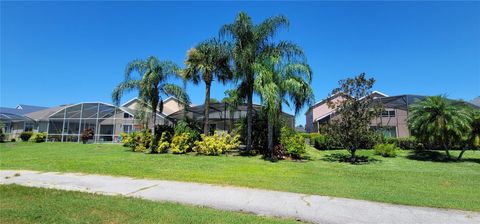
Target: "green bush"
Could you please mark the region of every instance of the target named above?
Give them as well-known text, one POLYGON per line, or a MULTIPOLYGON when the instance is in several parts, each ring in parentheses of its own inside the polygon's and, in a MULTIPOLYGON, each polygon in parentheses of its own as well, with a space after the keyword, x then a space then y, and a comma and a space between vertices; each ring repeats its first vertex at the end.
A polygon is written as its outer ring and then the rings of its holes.
POLYGON ((310 137, 309 135, 310 140, 310 144, 314 146, 317 149, 322 150, 326 150, 341 149, 342 147, 340 143, 330 136, 317 133, 310 133, 310 137))
POLYGON ((414 136, 410 137, 396 138, 392 137, 386 138, 385 137, 384 142, 390 144, 394 144, 398 147, 405 150, 419 150, 424 149, 424 145, 417 140, 414 136))
POLYGON ((6 136, 3 132, 0 132, 0 143, 1 143, 5 142, 6 136))
POLYGON ((31 137, 33 134, 33 132, 23 132, 20 134, 20 138, 23 140, 21 141, 28 141, 31 137))
POLYGON ((301 134, 298 134, 294 132, 289 128, 284 126, 281 130, 280 137, 280 142, 283 146, 287 154, 291 157, 295 159, 302 159, 306 151, 306 146, 305 141, 301 134))
MULTIPOLYGON (((265 154, 269 151, 265 150, 268 149, 268 125, 267 121, 268 119, 266 115, 262 112, 254 112, 252 118, 252 149, 262 154, 265 154)), ((240 141, 246 144, 247 140, 247 118, 245 117, 237 121, 235 125, 235 133, 240 135, 240 141)), ((274 145, 279 144, 280 132, 281 127, 284 122, 283 119, 278 119, 274 124, 274 128, 273 139, 274 145)))
POLYGON ((45 142, 46 141, 47 133, 45 132, 38 132, 40 133, 35 133, 30 137, 29 141, 37 143, 45 142))
POLYGON ((401 149, 394 144, 378 144, 374 146, 374 148, 375 154, 380 155, 384 157, 396 157, 397 153, 398 149, 399 150, 401 149))
POLYGON ((180 133, 182 134, 177 134, 174 136, 170 145, 170 149, 173 154, 180 154, 187 153, 191 148, 191 144, 193 140, 191 137, 192 136, 188 133, 180 133))
POLYGON ((161 143, 159 142, 162 137, 163 133, 165 133, 165 137, 164 141, 171 142, 171 139, 174 134, 174 129, 172 126, 168 125, 156 125, 155 128, 155 134, 156 134, 155 138, 159 145, 161 143))
POLYGON ((239 147, 240 143, 240 136, 238 135, 232 136, 224 132, 219 134, 220 133, 215 132, 214 135, 210 136, 201 135, 201 141, 195 141, 193 151, 199 154, 212 155, 219 155, 226 152, 230 151, 239 147))

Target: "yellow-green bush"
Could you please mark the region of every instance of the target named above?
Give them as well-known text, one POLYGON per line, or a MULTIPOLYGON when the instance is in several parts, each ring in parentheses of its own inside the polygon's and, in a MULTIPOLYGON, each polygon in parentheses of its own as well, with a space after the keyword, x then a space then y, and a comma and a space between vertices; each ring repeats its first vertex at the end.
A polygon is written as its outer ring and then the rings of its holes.
POLYGON ((399 150, 401 149, 394 144, 378 144, 374 146, 374 148, 375 154, 382 155, 380 156, 387 157, 396 157, 398 149, 399 150))
POLYGON ((156 152, 159 153, 167 153, 170 147, 170 143, 168 142, 168 138, 167 138, 169 134, 168 132, 162 132, 161 136, 158 142, 158 147, 157 145, 156 152))
POLYGON ((38 133, 33 133, 29 140, 29 141, 37 143, 45 142, 46 141, 47 133, 45 132, 40 132, 38 133))
POLYGON ((133 150, 131 151, 140 152, 145 152, 149 149, 152 139, 152 135, 150 130, 146 129, 139 132, 133 132, 129 134, 122 133, 121 135, 122 139, 121 141, 125 147, 129 147, 133 150))
POLYGON ((220 134, 216 132, 211 136, 206 136, 202 134, 201 137, 202 141, 195 141, 193 151, 200 154, 211 155, 219 155, 226 152, 230 151, 239 147, 240 143, 240 135, 232 136, 224 132, 220 134))
POLYGON ((123 145, 123 146, 127 147, 134 148, 136 144, 135 139, 136 132, 134 132, 129 134, 125 133, 121 133, 120 135, 121 137, 121 141, 123 145))
POLYGON ((174 136, 170 145, 170 149, 173 154, 182 154, 188 152, 191 147, 190 143, 191 141, 191 136, 187 133, 182 133, 174 136))
POLYGON ((294 132, 293 130, 287 127, 282 127, 280 137, 280 142, 283 146, 287 154, 291 157, 295 159, 302 159, 306 151, 306 146, 305 141, 302 135, 294 132))

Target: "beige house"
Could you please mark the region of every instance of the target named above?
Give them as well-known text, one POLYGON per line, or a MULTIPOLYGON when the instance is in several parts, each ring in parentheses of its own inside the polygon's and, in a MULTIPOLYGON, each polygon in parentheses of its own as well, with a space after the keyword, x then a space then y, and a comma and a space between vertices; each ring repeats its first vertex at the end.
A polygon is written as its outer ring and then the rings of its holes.
MULTIPOLYGON (((84 130, 88 129, 92 129, 94 133, 94 142, 120 142, 120 133, 128 133, 140 130, 143 127, 139 119, 136 118, 136 111, 139 99, 135 98, 120 106, 117 106, 101 102, 85 102, 73 104, 67 104, 49 108, 45 107, 35 107, 31 106, 29 111, 26 104, 23 108, 0 108, 0 122, 2 131, 7 134, 9 138, 18 138, 21 133, 27 131, 47 133, 47 141, 68 142, 77 142, 81 141, 81 135, 84 130)), ((167 125, 174 126, 177 121, 185 116, 196 120, 201 124, 203 121, 203 105, 196 106, 191 104, 185 109, 183 103, 174 97, 168 97, 163 104, 163 111, 156 114, 156 124, 167 125)), ((230 132, 233 128, 233 124, 239 119, 246 116, 246 105, 240 105, 234 110, 230 110, 225 103, 212 103, 210 106, 210 125, 212 131, 225 131, 230 132)), ((288 124, 293 128, 294 126, 294 116, 284 113, 282 117, 285 117, 288 124)), ((259 112, 261 105, 254 105, 254 109, 259 112)), ((150 119, 150 126, 152 126, 152 120, 150 119)))
MULTIPOLYGON (((409 106, 417 100, 422 100, 426 97, 417 95, 409 95, 389 96, 378 91, 371 92, 375 100, 381 102, 385 110, 377 117, 372 120, 370 126, 372 128, 381 130, 385 136, 394 137, 406 137, 410 136, 407 123, 408 111, 409 106)), ((335 95, 318 102, 308 109, 306 113, 306 132, 318 132, 320 126, 328 122, 335 117, 335 110, 327 106, 328 99, 335 103, 342 100, 342 95, 335 95)))

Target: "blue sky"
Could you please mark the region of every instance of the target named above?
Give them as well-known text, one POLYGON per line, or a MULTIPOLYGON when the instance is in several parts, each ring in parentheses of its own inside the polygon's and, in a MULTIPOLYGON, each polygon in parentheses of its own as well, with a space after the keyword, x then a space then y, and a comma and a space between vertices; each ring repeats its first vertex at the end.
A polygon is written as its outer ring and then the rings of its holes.
MULTIPOLYGON (((282 14, 290 19, 290 29, 280 31, 278 38, 295 42, 303 48, 314 71, 313 85, 316 100, 321 100, 337 85, 337 81, 364 72, 377 80, 375 89, 391 95, 404 94, 420 94, 425 95, 446 94, 452 98, 469 100, 480 95, 480 2, 369 2, 365 3, 353 2, 237 2, 233 3, 211 2, 144 2, 140 3, 126 2, 117 3, 105 2, 1 2, 1 76, 0 105, 11 107, 20 103, 49 106, 84 101, 98 101, 111 102, 111 91, 122 79, 125 65, 133 59, 154 55, 162 59, 172 60, 182 65, 187 50, 202 40, 216 36, 221 25, 232 22, 239 11, 246 11, 257 23, 270 16, 282 14)), ((188 85, 188 92, 194 104, 201 104, 204 99, 204 85, 188 85)), ((212 97, 219 99, 223 98, 225 90, 235 86, 215 83, 212 90, 212 97)), ((304 110, 297 117, 297 123, 305 124, 304 110)), ((124 102, 133 97, 135 93, 125 95, 124 102)))

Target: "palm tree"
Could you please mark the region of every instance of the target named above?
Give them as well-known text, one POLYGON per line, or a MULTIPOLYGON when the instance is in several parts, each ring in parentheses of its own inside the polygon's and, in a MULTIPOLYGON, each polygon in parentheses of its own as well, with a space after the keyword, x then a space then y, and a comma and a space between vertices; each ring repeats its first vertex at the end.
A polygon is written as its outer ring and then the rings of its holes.
POLYGON ((268 117, 268 150, 272 159, 274 157, 273 150, 273 132, 274 122, 279 120, 282 109, 282 104, 290 105, 290 101, 294 105, 296 115, 305 105, 311 105, 315 99, 310 85, 312 77, 312 72, 308 64, 304 63, 282 63, 281 58, 277 56, 271 56, 260 63, 255 63, 253 68, 258 75, 255 80, 254 87, 261 97, 262 103, 268 117))
POLYGON ((454 142, 458 142, 464 137, 465 133, 469 133, 471 118, 466 110, 462 107, 455 106, 453 103, 444 96, 431 96, 422 101, 419 101, 413 104, 411 110, 408 120, 408 124, 413 136, 417 137, 421 141, 431 145, 440 143, 447 155, 448 159, 450 159, 449 147, 453 146, 454 142))
POLYGON ((232 132, 234 124, 234 114, 240 104, 243 103, 243 99, 239 98, 237 94, 237 90, 233 89, 232 89, 225 91, 225 93, 226 96, 222 99, 222 102, 226 104, 227 109, 229 113, 229 132, 232 132))
POLYGON ((175 63, 168 61, 159 61, 155 56, 149 56, 146 60, 136 59, 127 64, 125 72, 125 79, 113 90, 112 97, 114 104, 119 105, 123 93, 135 90, 138 90, 138 99, 144 104, 148 105, 151 113, 154 128, 156 124, 156 118, 157 112, 162 112, 163 108, 163 96, 173 96, 178 98, 184 102, 189 102, 189 99, 183 88, 177 85, 166 82, 171 78, 178 77, 179 68, 175 63), (132 77, 132 72, 136 72, 141 76, 138 78, 132 77))
POLYGON ((192 80, 194 84, 198 84, 202 79, 205 84, 206 88, 204 108, 204 134, 209 135, 209 112, 211 100, 210 93, 211 85, 215 78, 219 81, 224 83, 232 78, 232 73, 230 69, 230 58, 229 47, 227 43, 222 43, 215 39, 212 39, 201 43, 188 51, 186 60, 185 61, 186 68, 184 70, 184 79, 192 80))
POLYGON ((281 41, 277 44, 272 43, 272 40, 275 36, 280 28, 288 27, 289 23, 285 16, 276 16, 268 18, 257 25, 253 24, 252 20, 245 12, 240 12, 233 23, 224 25, 220 30, 220 35, 224 37, 228 36, 232 38, 233 44, 232 57, 234 62, 235 68, 234 74, 237 80, 241 81, 238 87, 239 96, 247 100, 247 150, 250 150, 252 145, 252 132, 253 100, 255 73, 252 65, 260 59, 276 51, 278 51, 284 55, 290 60, 298 56, 304 57, 303 51, 296 45, 285 41, 281 41))

